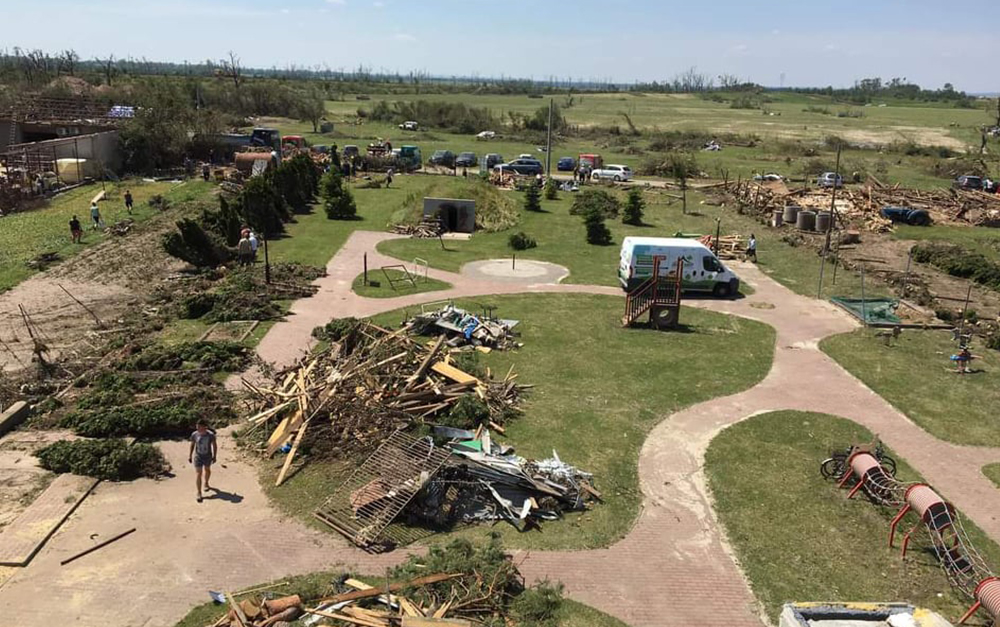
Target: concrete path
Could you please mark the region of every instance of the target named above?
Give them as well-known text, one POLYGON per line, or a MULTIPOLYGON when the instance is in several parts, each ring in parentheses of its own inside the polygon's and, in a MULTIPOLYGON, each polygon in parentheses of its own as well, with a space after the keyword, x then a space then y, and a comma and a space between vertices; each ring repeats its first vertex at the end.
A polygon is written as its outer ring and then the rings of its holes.
MULTIPOLYGON (((570 596, 637 626, 758 626, 766 622, 728 548, 713 511, 702 468, 705 450, 714 435, 729 425, 765 410, 796 409, 829 413, 855 420, 876 432, 992 537, 1000 541, 1000 494, 979 471, 980 465, 1000 460, 1000 449, 954 446, 928 435, 817 349, 818 339, 853 329, 857 324, 827 303, 795 295, 750 266, 736 264, 740 275, 757 289, 753 296, 734 301, 688 300, 687 304, 759 320, 778 330, 773 368, 762 383, 745 392, 702 403, 667 417, 650 433, 640 454, 639 475, 644 498, 643 510, 628 536, 609 548, 591 551, 519 553, 526 578, 562 580, 570 596)), ((9 622, 26 626, 57 624, 171 625, 196 603, 207 599, 207 589, 234 589, 268 579, 342 565, 373 573, 404 558, 405 552, 373 557, 346 545, 339 537, 313 530, 294 520, 282 520, 266 502, 251 462, 239 459, 230 442, 223 440, 222 460, 213 482, 230 495, 196 504, 184 443, 166 443, 163 448, 181 476, 158 482, 102 483, 32 563, 0 590, 0 603, 9 622), (88 545, 92 533, 108 534, 135 526, 139 532, 61 569, 58 561, 88 545)), ((274 326, 258 347, 261 357, 277 365, 289 365, 311 345, 310 329, 334 317, 361 316, 447 298, 518 292, 585 292, 620 295, 618 289, 586 286, 491 282, 433 270, 430 276, 453 283, 451 290, 383 300, 360 299, 349 290, 366 251, 372 266, 399 262, 376 254, 375 245, 389 235, 356 231, 331 261, 317 296, 296 302, 288 319, 274 326)))

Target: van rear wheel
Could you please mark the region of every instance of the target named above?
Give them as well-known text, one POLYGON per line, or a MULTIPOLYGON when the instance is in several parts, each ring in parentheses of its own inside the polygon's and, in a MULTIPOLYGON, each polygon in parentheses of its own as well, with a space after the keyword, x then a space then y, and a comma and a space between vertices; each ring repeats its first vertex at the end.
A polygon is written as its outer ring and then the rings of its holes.
POLYGON ((723 298, 731 296, 731 290, 729 284, 725 283, 717 283, 713 288, 712 294, 716 297, 723 298))

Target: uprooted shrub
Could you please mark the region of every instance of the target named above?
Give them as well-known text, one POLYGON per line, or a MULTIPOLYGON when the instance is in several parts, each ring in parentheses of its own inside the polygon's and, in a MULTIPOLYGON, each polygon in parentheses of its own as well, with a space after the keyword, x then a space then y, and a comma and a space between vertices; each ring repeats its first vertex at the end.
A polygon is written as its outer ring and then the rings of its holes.
POLYGON ((177 370, 183 368, 204 368, 216 372, 220 371, 233 372, 242 370, 249 362, 250 356, 246 347, 238 343, 229 341, 195 341, 168 345, 154 344, 144 347, 139 353, 130 357, 120 364, 119 368, 123 370, 137 370, 156 371, 177 370))
POLYGON ((228 262, 232 257, 232 252, 224 246, 216 236, 204 230, 198 222, 185 218, 176 223, 177 231, 166 234, 163 238, 163 246, 167 253, 197 267, 213 267, 228 262))
POLYGON ((570 214, 585 216, 596 210, 603 218, 613 218, 619 215, 621 208, 621 204, 617 197, 608 191, 601 189, 595 189, 591 188, 581 192, 575 197, 570 209, 570 214))
POLYGON ((35 452, 41 466, 55 473, 71 473, 112 481, 125 481, 145 477, 154 477, 162 474, 168 470, 168 465, 161 451, 154 445, 142 443, 131 444, 121 439, 58 441, 35 452))
POLYGON ((447 415, 440 418, 443 425, 464 429, 474 429, 482 424, 487 424, 490 419, 490 410, 486 403, 473 394, 465 394, 458 400, 447 415))
POLYGON ((353 350, 357 334, 361 324, 361 321, 353 317, 347 317, 345 318, 336 318, 332 320, 324 326, 315 327, 312 332, 312 336, 318 340, 341 344, 346 352, 353 350))
POLYGON ((508 245, 515 250, 526 250, 537 246, 536 240, 522 231, 520 231, 510 235, 508 242, 508 245))
POLYGON ((59 426, 72 429, 79 436, 103 438, 131 436, 140 437, 175 437, 190 434, 202 412, 192 404, 173 399, 151 404, 120 406, 108 406, 87 410, 79 410, 69 413, 60 420, 59 426))

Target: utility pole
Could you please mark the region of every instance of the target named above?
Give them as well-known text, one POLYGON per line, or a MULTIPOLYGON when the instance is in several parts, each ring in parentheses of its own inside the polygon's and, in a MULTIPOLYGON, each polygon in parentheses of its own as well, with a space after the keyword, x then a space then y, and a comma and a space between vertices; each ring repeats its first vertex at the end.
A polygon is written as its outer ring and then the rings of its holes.
POLYGON ((835 178, 833 184, 833 190, 831 198, 830 215, 826 231, 817 291, 817 298, 821 298, 825 268, 831 244, 831 238, 834 221, 836 214, 836 208, 835 204, 836 200, 837 190, 841 180, 840 169, 841 149, 843 148, 838 143, 835 172, 835 178))
POLYGON ((547 130, 546 155, 546 176, 551 176, 551 166, 552 144, 552 124, 553 118, 554 98, 550 97, 547 130))

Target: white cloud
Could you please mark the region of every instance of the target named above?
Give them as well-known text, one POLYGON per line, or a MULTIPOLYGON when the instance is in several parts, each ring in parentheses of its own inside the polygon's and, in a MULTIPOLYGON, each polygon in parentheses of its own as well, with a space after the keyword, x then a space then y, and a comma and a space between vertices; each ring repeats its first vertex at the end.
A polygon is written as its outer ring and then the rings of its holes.
POLYGON ((327 0, 325 1, 329 4, 340 5, 344 5, 346 4, 346 0, 327 0))
POLYGON ((385 5, 385 3, 381 1, 376 1, 372 3, 375 8, 383 8, 385 5))
POLYGON ((837 46, 833 44, 826 44, 828 45, 824 46, 824 50, 829 51, 833 51, 837 49, 837 46))
POLYGON ((392 37, 395 41, 406 42, 416 42, 417 38, 411 34, 403 33, 395 33, 392 37))
POLYGON ((778 29, 773 29, 771 32, 772 35, 779 35, 781 31, 778 29))
POLYGON ((290 10, 286 8, 282 9, 279 11, 283 14, 289 14, 290 12, 290 10))

